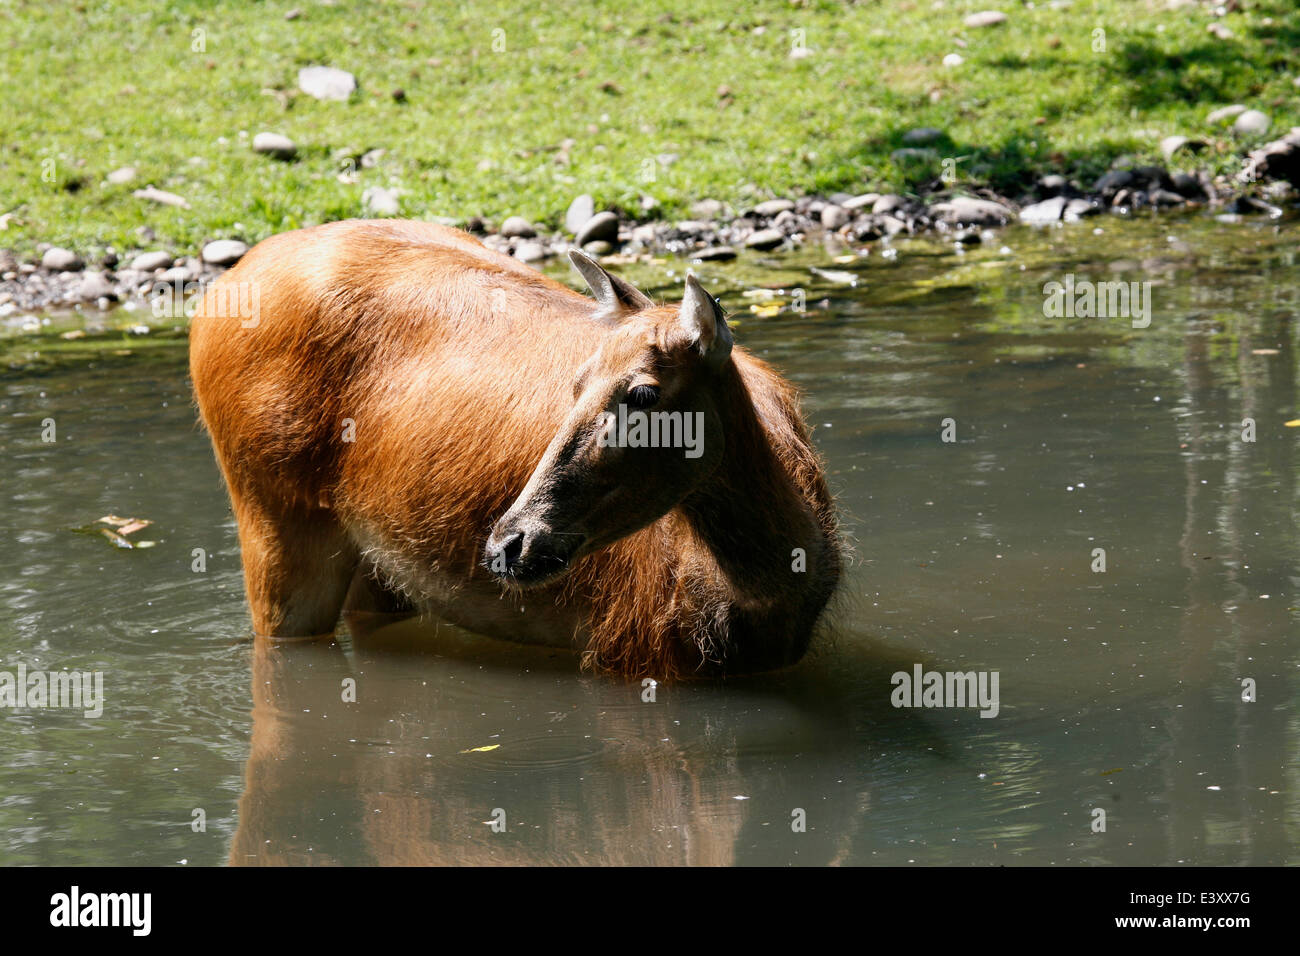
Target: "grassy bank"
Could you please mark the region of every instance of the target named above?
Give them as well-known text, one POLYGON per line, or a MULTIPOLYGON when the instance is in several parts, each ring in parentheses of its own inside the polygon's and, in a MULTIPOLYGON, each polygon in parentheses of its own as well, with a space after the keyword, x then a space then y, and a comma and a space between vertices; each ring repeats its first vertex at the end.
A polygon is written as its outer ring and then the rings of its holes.
POLYGON ((566 0, 543 4, 396 2, 325 5, 305 0, 260 3, 132 0, 71 4, 9 0, 0 5, 0 59, 6 119, 0 158, 0 245, 28 254, 43 240, 95 255, 106 246, 191 251, 205 238, 240 237, 253 242, 274 232, 362 213, 362 192, 373 185, 400 190, 403 216, 521 215, 553 226, 577 192, 640 215, 644 198, 658 203, 651 216, 681 217, 693 201, 710 196, 740 205, 776 195, 913 188, 939 174, 938 160, 894 158, 908 129, 933 126, 945 134, 931 147, 955 163, 959 182, 986 183, 1008 194, 1040 172, 1061 172, 1088 182, 1120 155, 1157 160, 1160 137, 1179 133, 1208 140, 1208 149, 1184 162, 1222 171, 1238 168, 1243 142, 1205 124, 1213 108, 1238 102, 1270 114, 1277 135, 1300 117, 1300 24, 1289 0, 1260 0, 1218 19, 1207 5, 1103 0, 1031 8, 1002 0, 879 3, 662 0, 602 5, 566 0), (353 71, 361 87, 347 103, 317 101, 297 90, 297 70, 316 63, 353 71), (299 145, 298 159, 287 163, 252 153, 251 137, 260 130, 282 133, 299 145), (159 205, 132 195, 147 184, 185 197, 188 210, 159 205), (1002 25, 967 29, 964 16, 985 8, 1009 14, 1002 25), (385 151, 375 164, 339 181, 350 161, 373 148, 385 151), (123 165, 137 168, 135 182, 109 185, 105 175, 123 165), (1217 22, 1233 33, 1224 39, 1206 31, 1217 22), (952 52, 965 62, 943 66, 952 52))

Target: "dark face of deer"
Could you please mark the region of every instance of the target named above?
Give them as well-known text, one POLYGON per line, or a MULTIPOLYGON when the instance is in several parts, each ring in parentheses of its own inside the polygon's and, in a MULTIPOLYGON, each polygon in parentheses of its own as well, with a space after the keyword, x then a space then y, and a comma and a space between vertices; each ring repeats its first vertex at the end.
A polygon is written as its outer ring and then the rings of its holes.
POLYGON ((485 565, 502 580, 524 588, 549 583, 562 576, 575 560, 631 534, 663 516, 709 477, 722 457, 725 438, 719 409, 721 390, 737 380, 729 372, 732 338, 720 308, 692 277, 687 279, 685 296, 679 308, 646 308, 652 303, 632 287, 614 288, 609 301, 587 270, 600 267, 591 261, 577 263, 603 305, 613 304, 625 315, 581 369, 573 385, 574 405, 517 499, 493 527, 485 549, 485 565))

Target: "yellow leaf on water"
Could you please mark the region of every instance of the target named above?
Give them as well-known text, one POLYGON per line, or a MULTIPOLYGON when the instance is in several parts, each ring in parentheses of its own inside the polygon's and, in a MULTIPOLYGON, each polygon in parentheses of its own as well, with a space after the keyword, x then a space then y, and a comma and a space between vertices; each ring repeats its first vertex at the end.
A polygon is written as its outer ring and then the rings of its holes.
POLYGON ((1284 423, 1284 427, 1300 427, 1300 419, 1294 419, 1296 420, 1291 420, 1284 423))
POLYGON ((485 752, 492 751, 499 748, 500 745, 486 745, 488 746, 483 746, 460 751, 461 754, 479 752, 485 752))

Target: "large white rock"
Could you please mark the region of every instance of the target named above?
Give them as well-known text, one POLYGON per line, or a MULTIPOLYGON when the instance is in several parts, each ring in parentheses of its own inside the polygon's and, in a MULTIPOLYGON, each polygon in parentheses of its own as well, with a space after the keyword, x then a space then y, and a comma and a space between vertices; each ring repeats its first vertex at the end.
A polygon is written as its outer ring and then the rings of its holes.
POLYGON ((301 90, 319 100, 334 101, 347 101, 357 88, 356 77, 349 72, 334 67, 312 66, 299 70, 298 81, 301 90))

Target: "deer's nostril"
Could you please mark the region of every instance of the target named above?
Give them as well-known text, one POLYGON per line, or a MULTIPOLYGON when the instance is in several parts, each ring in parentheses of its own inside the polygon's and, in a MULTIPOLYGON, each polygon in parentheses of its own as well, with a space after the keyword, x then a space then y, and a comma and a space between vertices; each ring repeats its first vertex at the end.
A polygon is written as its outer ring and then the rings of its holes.
POLYGON ((524 535, 521 533, 515 533, 503 544, 501 552, 504 558, 506 570, 510 570, 517 562, 522 553, 524 541, 524 535))

